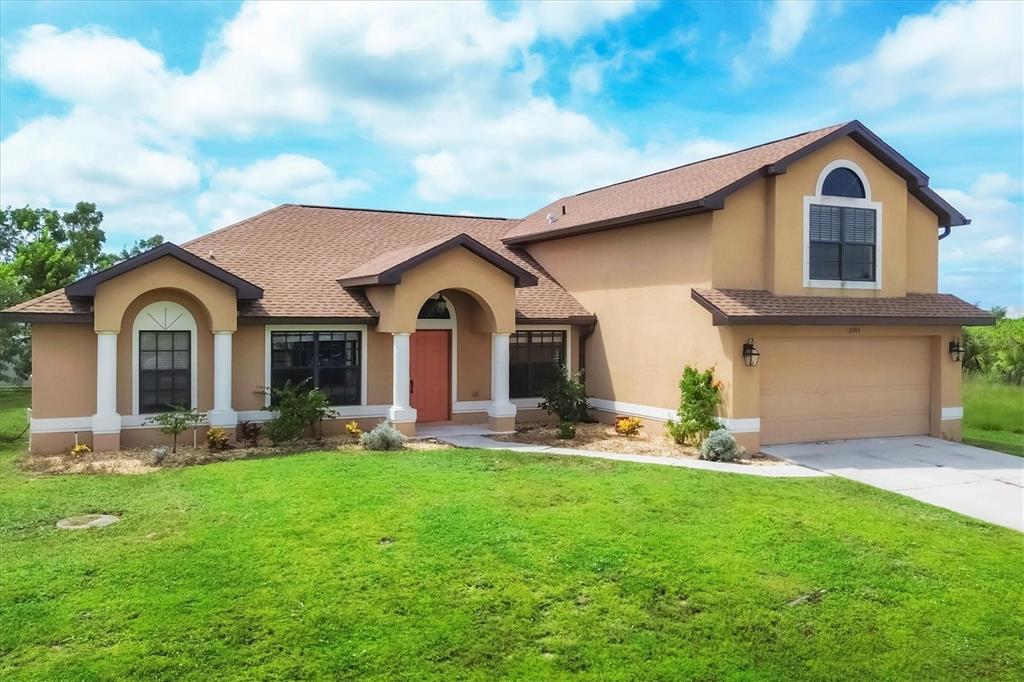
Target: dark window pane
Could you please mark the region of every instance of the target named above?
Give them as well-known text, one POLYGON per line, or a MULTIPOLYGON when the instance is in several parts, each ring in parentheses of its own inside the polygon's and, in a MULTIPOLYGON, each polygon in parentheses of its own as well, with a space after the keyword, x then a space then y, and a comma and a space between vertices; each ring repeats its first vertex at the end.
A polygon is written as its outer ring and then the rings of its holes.
POLYGON ((319 388, 325 392, 333 405, 343 405, 358 404, 361 399, 361 333, 353 331, 313 331, 309 332, 271 332, 271 388, 282 388, 289 382, 293 385, 304 384, 305 389, 319 388))
POLYGON ((848 168, 837 168, 829 173, 824 182, 822 188, 822 195, 853 198, 865 198, 865 189, 860 179, 855 172, 848 168))
POLYGON ((139 338, 140 396, 140 412, 145 413, 161 412, 169 410, 176 406, 191 407, 191 334, 187 331, 142 331, 139 338))
POLYGON ((812 242, 810 246, 810 279, 840 279, 840 245, 829 243, 816 243, 812 242))
POLYGON ((510 336, 510 398, 528 398, 540 396, 553 379, 557 363, 565 358, 565 331, 520 331, 510 336))

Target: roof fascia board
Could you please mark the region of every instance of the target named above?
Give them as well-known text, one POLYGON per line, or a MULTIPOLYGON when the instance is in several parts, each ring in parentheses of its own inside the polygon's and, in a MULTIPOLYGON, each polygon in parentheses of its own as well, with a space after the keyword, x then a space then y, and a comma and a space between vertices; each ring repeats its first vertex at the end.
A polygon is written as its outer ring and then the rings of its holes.
POLYGON ((0 314, 0 323, 59 323, 82 324, 91 324, 94 318, 92 313, 51 313, 29 312, 18 312, 2 311, 0 314))
POLYGON ((535 286, 539 283, 536 276, 464 233, 455 236, 377 274, 351 278, 341 278, 337 280, 342 286, 353 287, 382 284, 387 285, 399 284, 405 272, 453 248, 462 247, 513 277, 516 288, 535 286))
POLYGON ((65 287, 65 293, 70 298, 90 298, 95 296, 98 285, 137 268, 167 256, 174 258, 187 265, 234 288, 238 300, 257 300, 263 298, 263 289, 185 250, 178 246, 168 242, 115 265, 81 279, 65 287))

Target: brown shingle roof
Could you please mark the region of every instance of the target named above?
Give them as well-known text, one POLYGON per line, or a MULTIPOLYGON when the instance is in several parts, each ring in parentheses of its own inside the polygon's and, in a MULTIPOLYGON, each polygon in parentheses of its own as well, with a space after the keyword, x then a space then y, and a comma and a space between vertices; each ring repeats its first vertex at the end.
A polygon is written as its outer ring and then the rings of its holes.
POLYGON ((516 289, 517 316, 530 319, 565 318, 590 315, 525 252, 505 246, 500 240, 510 222, 502 219, 291 205, 285 205, 184 244, 184 248, 206 258, 212 251, 216 264, 264 288, 264 298, 240 308, 243 316, 296 317, 369 317, 377 313, 359 290, 345 288, 336 280, 361 265, 389 252, 407 249, 412 245, 436 242, 463 232, 538 277, 538 286, 516 289))
POLYGON ((779 296, 763 290, 729 289, 692 289, 692 298, 711 312, 715 325, 760 324, 876 324, 953 325, 957 326, 994 324, 994 318, 988 313, 950 294, 908 294, 904 297, 881 298, 857 297, 779 296))
MULTIPOLYGON (((516 289, 516 317, 527 320, 567 320, 592 316, 546 272, 526 251, 506 246, 500 239, 513 221, 502 219, 294 205, 283 205, 183 244, 182 248, 212 262, 223 269, 264 289, 262 300, 240 303, 240 316, 304 318, 329 317, 367 318, 377 315, 366 297, 357 289, 346 289, 336 280, 379 256, 390 261, 392 253, 418 249, 424 244, 439 244, 463 232, 538 279, 537 285, 516 289)), ((9 312, 29 313, 89 313, 88 306, 70 302, 63 289, 15 306, 9 312)))
POLYGON ((938 216, 941 227, 963 225, 971 222, 928 187, 927 176, 857 120, 803 133, 750 148, 559 199, 528 216, 510 229, 505 237, 506 243, 521 244, 623 225, 662 219, 667 217, 720 209, 726 196, 756 177, 785 172, 786 166, 807 153, 840 137, 849 136, 907 181, 908 190, 938 216))

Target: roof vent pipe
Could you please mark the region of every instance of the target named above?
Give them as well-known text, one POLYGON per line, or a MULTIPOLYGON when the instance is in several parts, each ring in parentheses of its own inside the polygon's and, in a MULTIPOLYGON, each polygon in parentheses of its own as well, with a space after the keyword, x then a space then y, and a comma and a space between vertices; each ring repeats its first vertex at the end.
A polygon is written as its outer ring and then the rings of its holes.
POLYGON ((556 218, 554 214, 550 213, 548 213, 546 217, 547 222, 549 225, 555 223, 557 219, 556 218))
POLYGON ((563 204, 561 207, 561 211, 563 216, 566 215, 566 206, 563 204))

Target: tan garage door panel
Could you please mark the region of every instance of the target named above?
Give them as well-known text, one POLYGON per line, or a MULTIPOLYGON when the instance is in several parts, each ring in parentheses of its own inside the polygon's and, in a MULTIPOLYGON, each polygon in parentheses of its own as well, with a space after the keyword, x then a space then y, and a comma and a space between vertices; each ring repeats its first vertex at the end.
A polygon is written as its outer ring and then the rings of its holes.
POLYGON ((924 337, 896 338, 844 338, 767 339, 760 343, 761 359, 759 365, 761 388, 761 442, 765 444, 885 436, 926 434, 929 430, 930 381, 930 361, 928 339, 924 337))

